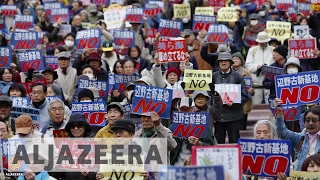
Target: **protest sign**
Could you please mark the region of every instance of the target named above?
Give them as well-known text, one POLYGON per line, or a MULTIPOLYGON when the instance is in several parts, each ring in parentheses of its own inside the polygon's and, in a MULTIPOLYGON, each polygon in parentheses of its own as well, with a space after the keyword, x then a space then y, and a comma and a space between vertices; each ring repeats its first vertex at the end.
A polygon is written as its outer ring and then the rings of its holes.
POLYGON ((157 4, 160 8, 164 8, 164 2, 163 1, 155 0, 149 0, 148 3, 149 4, 157 4))
POLYGON ((311 8, 310 3, 296 3, 298 8, 298 13, 302 13, 303 15, 309 17, 307 16, 311 16, 310 15, 311 8))
POLYGON ((209 26, 208 33, 205 38, 205 40, 209 43, 230 43, 231 41, 230 37, 229 39, 228 29, 225 25, 221 24, 213 24, 209 26))
POLYGON ((284 69, 279 67, 271 66, 262 65, 262 70, 265 76, 265 78, 270 80, 273 81, 275 76, 278 75, 280 75, 285 74, 285 70, 284 69))
POLYGON ((265 139, 261 140, 249 139, 240 139, 238 140, 238 144, 241 145, 242 155, 243 171, 245 174, 266 177, 273 177, 277 178, 277 173, 284 173, 289 176, 290 167, 290 163, 291 147, 290 141, 286 140, 269 140, 265 139))
POLYGON ((291 57, 295 57, 299 59, 308 59, 317 58, 317 55, 312 52, 317 48, 317 45, 316 38, 310 38, 308 39, 289 39, 288 41, 288 45, 289 53, 291 57))
POLYGON ((320 11, 320 1, 318 0, 311 0, 311 11, 319 13, 320 11))
POLYGON ((184 77, 183 82, 185 82, 185 90, 210 90, 209 83, 213 82, 212 81, 212 71, 210 70, 201 70, 185 69, 184 77))
POLYGON ((195 166, 191 167, 175 166, 168 166, 162 169, 161 169, 159 173, 158 180, 167 180, 171 179, 171 180, 175 179, 184 180, 190 180, 190 178, 194 179, 203 180, 207 179, 208 180, 227 180, 224 176, 224 171, 223 166, 203 166, 199 167, 195 166))
POLYGON ((1 5, 1 14, 4 16, 15 16, 17 12, 17 7, 14 5, 1 5))
POLYGON ((173 92, 172 99, 178 98, 182 98, 187 96, 186 95, 183 89, 175 88, 173 88, 173 92))
MULTIPOLYGON (((286 106, 282 107, 282 112, 283 116, 286 121, 291 121, 298 120, 300 119, 301 111, 301 106, 286 106)), ((274 98, 268 98, 269 106, 274 116, 276 116, 276 113, 279 111, 275 108, 274 103, 274 98)))
POLYGON ((30 96, 31 90, 32 85, 38 82, 43 83, 45 85, 47 85, 46 79, 41 79, 43 80, 38 80, 31 82, 20 83, 25 87, 25 88, 28 95, 30 96))
MULTIPOLYGON (((252 88, 252 78, 250 77, 244 77, 245 85, 246 83, 246 88, 247 90, 252 88)), ((248 97, 251 98, 252 98, 252 94, 248 93, 248 97)))
POLYGON ((3 67, 10 68, 10 64, 12 63, 12 48, 10 47, 0 47, 0 68, 5 68, 3 67))
POLYGON ((173 11, 174 16, 172 17, 177 18, 184 18, 191 17, 191 15, 190 4, 188 3, 186 4, 173 4, 173 9, 174 13, 173 11))
POLYGON ((27 97, 13 97, 11 96, 9 97, 12 101, 12 106, 21 107, 29 107, 30 103, 30 99, 27 97))
MULTIPOLYGON (((135 158, 132 159, 132 162, 128 161, 128 155, 117 156, 117 161, 119 162, 124 161, 125 163, 120 164, 112 163, 112 158, 113 154, 107 153, 105 157, 101 157, 102 160, 108 160, 108 162, 100 165, 100 171, 98 171, 103 173, 105 178, 108 179, 128 179, 137 180, 141 179, 140 173, 145 171, 145 167, 143 163, 144 162, 137 162, 137 159, 135 158)), ((144 159, 144 155, 140 155, 140 159, 144 159)))
POLYGON ((143 8, 126 8, 126 19, 124 19, 130 23, 144 23, 144 13, 143 8))
MULTIPOLYGON (((5 22, 4 17, 0 17, 0 29, 4 29, 5 27, 5 22)), ((5 35, 6 40, 7 39, 11 39, 11 38, 8 33, 7 35, 5 35)))
POLYGON ((58 96, 46 96, 46 100, 47 99, 49 103, 54 99, 58 99, 62 100, 62 96, 60 95, 56 95, 58 96))
POLYGON ((158 31, 159 32, 161 36, 176 37, 180 36, 183 26, 183 25, 182 21, 177 21, 162 19, 160 19, 160 21, 158 31))
POLYGON ((15 28, 21 30, 29 30, 33 28, 34 21, 33 16, 29 15, 16 15, 15 18, 14 23, 15 21, 15 28))
POLYGON ((319 85, 320 87, 319 77, 320 71, 309 71, 307 72, 301 72, 297 74, 293 74, 279 75, 275 77, 276 93, 277 97, 281 99, 283 103, 282 106, 295 106, 295 105, 299 106, 309 104, 314 104, 319 102, 320 101, 319 92, 319 85))
POLYGON ((72 114, 76 113, 77 112, 83 113, 86 117, 87 120, 90 125, 101 126, 105 126, 106 123, 104 117, 105 113, 107 110, 105 102, 73 102, 72 105, 72 109, 71 107, 72 114))
POLYGON ((293 7, 294 1, 295 0, 276 0, 276 9, 278 9, 280 11, 288 11, 288 7, 289 8, 293 7))
POLYGON ((220 22, 236 22, 238 18, 237 11, 234 7, 223 7, 218 10, 217 21, 220 22))
POLYGON ((220 94, 223 104, 226 104, 227 100, 229 102, 235 103, 237 103, 241 104, 241 84, 215 84, 215 90, 220 94))
POLYGON ((71 25, 62 24, 62 26, 61 24, 59 30, 58 35, 66 34, 65 35, 71 32, 71 25))
MULTIPOLYGON (((15 138, 10 138, 7 143, 7 148, 6 152, 8 156, 8 168, 10 172, 25 172, 25 169, 28 168, 28 167, 24 161, 19 159, 17 163, 13 163, 15 162, 13 161, 15 157, 17 152, 18 146, 26 146, 26 142, 25 139, 21 138, 13 139, 15 138)), ((21 153, 20 155, 22 155, 21 153)))
POLYGON ((89 6, 91 4, 91 0, 81 0, 82 4, 82 6, 89 6))
POLYGON ((38 109, 23 107, 19 107, 13 106, 11 111, 10 113, 10 117, 15 119, 19 117, 21 115, 25 114, 30 115, 33 121, 33 125, 35 130, 40 131, 43 126, 41 121, 40 118, 40 110, 38 109))
POLYGON ((208 113, 199 113, 195 112, 191 113, 179 112, 174 112, 172 118, 172 125, 171 129, 173 130, 173 136, 176 137, 182 137, 187 138, 191 136, 197 137, 198 138, 202 138, 206 137, 209 132, 210 120, 210 114, 208 113))
POLYGON ((216 16, 200 15, 194 15, 193 22, 193 30, 194 32, 198 32, 204 29, 207 31, 209 30, 210 25, 214 24, 216 21, 216 16))
POLYGON ((113 4, 115 4, 123 6, 124 4, 124 0, 110 0, 109 2, 110 6, 113 4))
MULTIPOLYGON (((38 37, 38 43, 40 44, 44 44, 43 37, 47 32, 43 31, 39 31, 38 33, 37 31, 38 37)), ((48 46, 49 49, 50 45, 49 47, 50 43, 48 46)))
POLYGON ((83 79, 79 78, 78 81, 78 93, 83 89, 91 87, 93 87, 97 88, 99 93, 99 97, 103 98, 103 100, 106 100, 108 96, 108 87, 109 83, 106 81, 93 80, 83 79))
POLYGON ((109 81, 108 94, 111 95, 112 94, 112 90, 115 83, 115 81, 114 74, 109 74, 108 83, 109 81))
POLYGON ((54 71, 55 70, 59 67, 58 58, 57 56, 46 56, 46 63, 47 67, 51 67, 54 71))
POLYGON ((69 13, 69 9, 67 8, 61 8, 59 9, 52 9, 50 10, 51 14, 50 19, 52 23, 55 23, 59 21, 60 20, 62 22, 69 22, 70 20, 69 13))
POLYGON ((309 35, 309 26, 307 25, 294 25, 294 33, 296 36, 296 38, 299 38, 305 35, 309 35))
POLYGON ((102 5, 107 5, 109 2, 109 0, 93 0, 93 4, 96 4, 97 6, 102 5))
POLYGON ((239 180, 242 179, 242 169, 241 164, 242 166, 241 153, 241 147, 238 145, 221 145, 217 146, 193 146, 192 149, 192 165, 201 166, 221 166, 221 164, 224 168, 224 175, 225 179, 239 180))
POLYGON ((54 9, 58 9, 63 8, 63 3, 61 2, 47 2, 49 3, 44 3, 44 9, 47 10, 54 9))
POLYGON ((126 48, 135 46, 135 32, 133 31, 126 31, 119 30, 115 31, 114 37, 114 41, 116 46, 120 46, 117 48, 114 49, 116 49, 120 48, 123 44, 126 48))
POLYGON ((160 13, 160 9, 158 4, 145 4, 145 8, 144 15, 147 16, 155 16, 159 14, 160 13))
POLYGON ((289 17, 290 18, 294 21, 298 20, 297 19, 296 9, 292 7, 289 7, 287 12, 289 17))
POLYGON ((152 44, 156 42, 156 35, 158 31, 158 29, 156 28, 147 28, 146 31, 146 36, 149 44, 152 44))
POLYGON ((267 21, 266 24, 266 28, 268 35, 269 38, 275 38, 281 41, 286 40, 284 39, 289 39, 291 34, 291 23, 289 22, 270 21, 267 21))
POLYGON ((64 130, 66 129, 60 129, 56 130, 57 129, 53 130, 54 139, 55 138, 64 138, 69 137, 69 134, 64 130))
POLYGON ((289 180, 319 180, 320 178, 320 172, 314 172, 300 171, 290 170, 290 176, 286 179, 289 180))
POLYGON ((8 169, 8 147, 9 143, 8 145, 8 140, 1 140, 0 142, 0 146, 2 153, 2 157, 1 156, 0 158, 2 158, 2 163, 2 167, 8 169))
POLYGON ((209 0, 209 6, 214 7, 214 12, 217 13, 219 9, 224 8, 222 7, 226 7, 226 1, 224 0, 209 0))
POLYGON ((87 48, 91 49, 92 48, 99 48, 101 45, 101 29, 99 28, 95 28, 97 29, 94 29, 78 31, 76 37, 76 45, 77 49, 82 49, 87 48))
POLYGON ((13 32, 12 35, 12 45, 13 45, 15 50, 26 50, 35 49, 38 44, 38 34, 35 32, 13 32))
POLYGON ((123 106, 122 104, 124 111, 124 113, 125 117, 130 118, 132 106, 132 104, 124 104, 123 106))
POLYGON ((44 70, 44 66, 42 52, 41 50, 30 50, 32 51, 20 52, 17 53, 19 62, 20 62, 21 71, 24 72, 28 72, 29 69, 32 68, 36 71, 35 72, 41 71, 44 70))
POLYGON ((114 84, 113 89, 119 91, 119 92, 123 92, 125 89, 126 83, 129 82, 135 81, 139 79, 140 79, 140 75, 121 75, 115 74, 114 77, 114 84))
POLYGON ((156 46, 156 51, 158 52, 159 58, 159 62, 182 62, 187 60, 186 56, 187 48, 186 40, 182 38, 177 39, 173 40, 161 40, 157 41, 156 46))
POLYGON ((213 16, 214 16, 214 7, 196 7, 195 9, 195 13, 193 14, 198 15, 213 16))
POLYGON ((127 18, 126 17, 126 7, 121 7, 120 5, 120 8, 114 9, 108 8, 104 8, 103 10, 104 16, 104 20, 107 25, 108 23, 108 27, 106 27, 110 30, 112 29, 116 29, 120 28, 123 23, 123 19, 127 18))
POLYGON ((132 114, 144 115, 149 116, 151 111, 155 111, 161 118, 170 118, 172 101, 172 90, 170 89, 156 87, 152 86, 149 86, 138 84, 135 85, 134 96, 132 106, 133 107, 132 112, 132 114))
POLYGON ((99 166, 99 164, 95 163, 94 164, 96 156, 95 154, 95 150, 97 143, 98 142, 91 140, 92 141, 86 140, 87 141, 73 140, 69 140, 65 138, 60 138, 62 139, 57 138, 59 139, 55 139, 55 143, 58 150, 59 148, 58 154, 62 153, 61 152, 66 151, 66 148, 61 148, 64 146, 68 146, 72 151, 68 150, 70 151, 67 153, 71 153, 71 155, 70 159, 73 159, 74 163, 70 162, 67 158, 65 159, 61 158, 62 162, 57 163, 56 167, 59 169, 74 171, 76 170, 79 171, 84 168, 85 169, 94 171, 98 170, 99 166), (80 148, 76 148, 81 145, 91 145, 90 151, 85 150, 81 151, 80 148), (81 159, 78 160, 79 157, 84 158, 86 158, 81 160, 91 160, 91 164, 87 164, 83 162, 79 162, 80 160, 81 159), (81 154, 83 151, 87 152, 86 156, 81 154))

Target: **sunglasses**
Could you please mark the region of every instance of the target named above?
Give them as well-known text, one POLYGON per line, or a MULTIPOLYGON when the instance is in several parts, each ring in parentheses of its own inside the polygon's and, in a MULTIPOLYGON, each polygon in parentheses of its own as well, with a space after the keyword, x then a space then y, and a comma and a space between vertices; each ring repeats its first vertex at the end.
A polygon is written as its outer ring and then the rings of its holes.
POLYGON ((86 126, 83 124, 71 124, 70 127, 71 129, 75 129, 77 126, 78 130, 79 128, 83 128, 86 126))

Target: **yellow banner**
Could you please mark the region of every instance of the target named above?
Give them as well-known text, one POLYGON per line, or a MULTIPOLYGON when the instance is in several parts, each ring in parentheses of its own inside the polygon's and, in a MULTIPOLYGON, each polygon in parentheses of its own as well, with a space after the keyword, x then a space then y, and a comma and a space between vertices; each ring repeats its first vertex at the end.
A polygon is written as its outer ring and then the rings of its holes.
POLYGON ((88 29, 91 24, 92 23, 82 22, 81 24, 83 28, 88 29))
POLYGON ((108 7, 108 9, 120 9, 123 7, 121 5, 117 4, 110 4, 108 7))
POLYGON ((291 30, 291 23, 287 22, 271 21, 267 21, 266 25, 266 29, 268 33, 269 38, 277 38, 277 39, 282 41, 286 39, 290 38, 291 30))
POLYGON ((217 13, 217 21, 222 22, 236 22, 238 18, 237 11, 234 7, 222 7, 224 8, 220 8, 217 13))
POLYGON ((196 7, 195 10, 195 15, 203 15, 214 16, 214 7, 196 7))
POLYGON ((320 172, 310 172, 298 171, 290 170, 290 177, 287 178, 287 180, 320 180, 320 172))
MULTIPOLYGON (((125 155, 121 156, 116 156, 116 160, 124 160, 125 163, 121 164, 112 164, 112 158, 111 154, 107 154, 107 156, 101 158, 101 160, 107 160, 108 162, 107 163, 109 164, 101 164, 100 167, 100 172, 104 173, 104 178, 102 178, 106 180, 109 179, 126 179, 139 180, 143 180, 143 177, 139 174, 144 171, 144 164, 138 164, 136 158, 132 158, 132 156, 125 155), (133 164, 129 164, 129 160, 132 160, 130 158, 134 159, 133 160, 133 164)), ((144 156, 140 155, 140 159, 144 162, 144 156)))
POLYGON ((209 83, 213 82, 212 81, 212 71, 210 70, 194 70, 186 69, 184 73, 184 77, 183 82, 185 82, 185 90, 210 90, 209 83))
POLYGON ((191 15, 190 4, 174 4, 173 7, 174 13, 174 17, 176 18, 180 18, 191 17, 191 15))

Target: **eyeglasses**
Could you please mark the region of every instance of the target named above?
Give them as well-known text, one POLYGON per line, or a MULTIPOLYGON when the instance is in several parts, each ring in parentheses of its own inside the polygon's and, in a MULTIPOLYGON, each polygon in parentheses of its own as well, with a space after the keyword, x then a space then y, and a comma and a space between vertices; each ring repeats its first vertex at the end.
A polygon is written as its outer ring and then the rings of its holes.
POLYGON ((44 93, 40 91, 32 91, 32 93, 30 94, 35 95, 40 95, 44 93))
POLYGON ((131 65, 132 66, 125 66, 122 68, 126 69, 130 69, 135 67, 131 65))
POLYGON ((85 125, 81 124, 71 124, 70 127, 71 129, 75 129, 77 126, 78 130, 80 128, 84 128, 85 125))
POLYGON ((61 112, 61 111, 65 109, 62 107, 54 107, 50 109, 52 110, 50 111, 54 111, 53 112, 57 111, 57 110, 61 112))
POLYGON ((306 121, 304 122, 308 123, 312 122, 313 123, 317 123, 319 120, 315 118, 306 118, 306 121))

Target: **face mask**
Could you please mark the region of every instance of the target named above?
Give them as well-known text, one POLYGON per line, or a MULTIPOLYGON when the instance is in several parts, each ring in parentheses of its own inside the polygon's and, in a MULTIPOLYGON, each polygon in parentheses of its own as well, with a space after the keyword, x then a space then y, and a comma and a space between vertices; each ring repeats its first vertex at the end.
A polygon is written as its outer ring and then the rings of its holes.
POLYGON ((258 20, 251 20, 250 23, 253 27, 254 26, 258 24, 258 20))
POLYGON ((74 46, 74 42, 72 41, 67 40, 66 39, 65 44, 67 47, 71 47, 74 46))
POLYGON ((288 68, 287 71, 288 74, 294 74, 298 73, 298 68, 294 67, 295 68, 288 68))
POLYGON ((93 74, 83 74, 87 76, 88 76, 90 80, 93 80, 94 78, 93 74))
POLYGON ((131 96, 134 91, 135 90, 129 90, 131 91, 127 91, 128 96, 126 97, 130 100, 131 100, 131 96))
POLYGON ((188 52, 192 51, 194 48, 193 46, 188 45, 188 52))
POLYGON ((259 15, 261 16, 265 16, 265 11, 259 11, 259 15))
POLYGON ((82 100, 84 101, 79 101, 82 102, 92 102, 92 100, 82 100))

